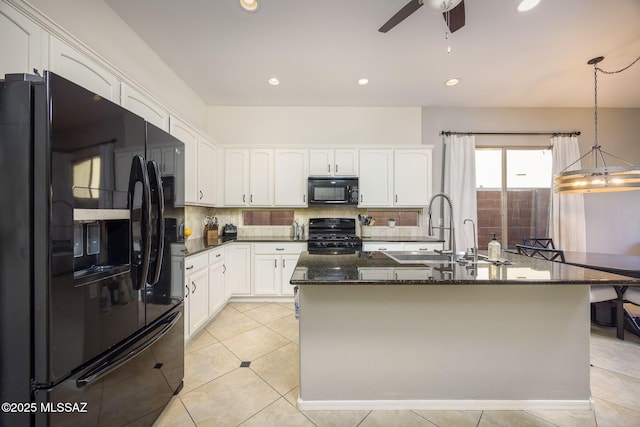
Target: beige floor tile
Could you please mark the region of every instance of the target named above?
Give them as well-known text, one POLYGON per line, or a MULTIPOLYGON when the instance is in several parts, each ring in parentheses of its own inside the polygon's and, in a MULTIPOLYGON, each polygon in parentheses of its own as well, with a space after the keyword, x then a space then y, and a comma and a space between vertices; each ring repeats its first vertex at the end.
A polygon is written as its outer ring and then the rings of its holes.
POLYGON ((295 407, 297 408, 297 400, 299 396, 299 386, 284 395, 284 398, 295 407))
MULTIPOLYGON (((307 411, 303 412, 307 418, 308 418, 318 427, 354 427, 359 426, 362 421, 371 411, 307 411)), ((297 392, 296 394, 296 400, 297 398, 297 392)))
POLYGON ((235 309, 240 312, 244 312, 245 311, 254 309, 263 305, 265 305, 269 303, 255 302, 257 303, 249 302, 247 303, 229 303, 229 306, 235 309))
POLYGON ((290 343, 253 361, 249 367, 281 394, 285 394, 299 386, 299 354, 297 344, 290 343))
POLYGON ((184 391, 188 391, 200 386, 214 379, 226 374, 239 367, 241 361, 224 346, 220 343, 216 343, 185 355, 184 391))
POLYGON ((171 401, 152 426, 155 427, 196 427, 188 412, 184 406, 180 398, 176 396, 171 401))
POLYGON ((291 309, 286 308, 280 304, 274 303, 270 303, 250 310, 244 311, 244 314, 259 322, 263 324, 269 323, 287 316, 293 317, 295 319, 294 313, 291 309))
POLYGON ((524 411, 483 411, 478 427, 553 427, 553 424, 532 415, 524 411))
POLYGON ((526 411, 529 413, 555 425, 565 427, 596 427, 595 412, 591 410, 579 411, 556 411, 551 410, 547 411, 526 411))
POLYGON ((239 358, 244 361, 253 361, 266 354, 290 343, 287 339, 272 331, 264 326, 245 332, 223 341, 223 344, 239 358))
POLYGON ((281 398, 257 414, 241 425, 241 427, 265 427, 269 426, 280 427, 314 427, 314 424, 310 421, 284 398, 281 398))
POLYGON ((640 412, 638 411, 622 407, 613 403, 595 398, 594 401, 597 423, 598 427, 621 427, 640 426, 640 412))
POLYGON ((388 411, 371 411, 369 415, 357 426, 361 427, 434 427, 435 425, 412 411, 404 410, 390 410, 388 411))
POLYGON ((231 314, 232 312, 221 318, 217 318, 204 329, 217 339, 221 341, 238 335, 261 326, 258 322, 240 312, 234 310, 236 314, 231 314))
POLYGON ((212 427, 235 426, 247 420, 280 398, 280 395, 248 368, 240 368, 181 396, 182 401, 198 427, 212 427))
POLYGON ((268 323, 265 325, 272 330, 288 339, 293 342, 297 344, 299 343, 299 320, 293 316, 286 316, 282 318, 272 322, 268 323))
POLYGON ((193 337, 186 343, 185 350, 185 354, 195 351, 212 344, 214 344, 219 341, 214 337, 206 330, 201 330, 197 335, 193 337))
POLYGON ((638 398, 640 395, 640 379, 631 377, 595 367, 591 367, 591 386, 592 396, 601 400, 605 400, 614 404, 631 409, 635 409, 639 408, 638 398))
POLYGON ((446 411, 424 410, 415 410, 414 412, 440 427, 476 427, 483 411, 446 411))
POLYGON ((591 353, 591 362, 593 366, 617 372, 622 374, 640 378, 640 341, 634 336, 630 334, 625 334, 625 340, 620 340, 597 333, 592 333, 590 345, 591 353))

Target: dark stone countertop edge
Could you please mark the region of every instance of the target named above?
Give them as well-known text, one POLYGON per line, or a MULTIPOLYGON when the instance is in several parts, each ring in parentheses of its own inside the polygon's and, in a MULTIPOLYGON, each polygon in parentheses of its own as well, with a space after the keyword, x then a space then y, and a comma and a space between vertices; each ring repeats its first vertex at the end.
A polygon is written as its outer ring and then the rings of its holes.
POLYGON ((441 243, 445 240, 434 237, 428 236, 416 236, 418 237, 410 236, 375 236, 371 237, 360 237, 363 242, 392 242, 415 243, 441 243))

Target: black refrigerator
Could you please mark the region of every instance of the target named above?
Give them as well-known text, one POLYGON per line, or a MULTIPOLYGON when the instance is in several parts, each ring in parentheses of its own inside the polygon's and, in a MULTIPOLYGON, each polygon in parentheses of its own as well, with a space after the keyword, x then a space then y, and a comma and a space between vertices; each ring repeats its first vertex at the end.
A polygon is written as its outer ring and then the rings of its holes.
POLYGON ((98 426, 151 425, 174 394, 181 390, 184 370, 183 264, 181 257, 172 256, 171 246, 180 244, 175 225, 184 219, 184 146, 180 141, 118 105, 49 71, 42 75, 10 74, 0 81, 0 172, 3 177, 0 186, 0 403, 0 426, 98 426))

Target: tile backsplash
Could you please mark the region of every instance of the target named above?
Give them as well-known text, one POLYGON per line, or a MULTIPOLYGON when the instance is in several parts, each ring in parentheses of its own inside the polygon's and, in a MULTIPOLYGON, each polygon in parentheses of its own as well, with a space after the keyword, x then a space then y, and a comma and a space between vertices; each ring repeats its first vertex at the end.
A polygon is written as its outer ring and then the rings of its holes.
MULTIPOLYGON (((260 210, 245 208, 211 208, 192 206, 185 206, 185 226, 191 228, 193 238, 202 238, 205 216, 217 216, 219 225, 233 224, 238 226, 238 236, 278 237, 292 236, 292 227, 288 225, 284 226, 245 226, 242 222, 242 212, 248 210, 260 210)), ((294 217, 297 222, 305 225, 305 233, 308 233, 308 223, 310 218, 323 218, 327 217, 352 218, 356 219, 356 233, 360 235, 360 225, 357 221, 358 214, 367 215, 367 209, 363 209, 347 207, 335 208, 314 207, 294 209, 294 217)), ((383 225, 372 227, 372 237, 417 237, 426 235, 426 229, 421 211, 419 222, 420 226, 414 227, 406 227, 402 226, 390 227, 383 225)))

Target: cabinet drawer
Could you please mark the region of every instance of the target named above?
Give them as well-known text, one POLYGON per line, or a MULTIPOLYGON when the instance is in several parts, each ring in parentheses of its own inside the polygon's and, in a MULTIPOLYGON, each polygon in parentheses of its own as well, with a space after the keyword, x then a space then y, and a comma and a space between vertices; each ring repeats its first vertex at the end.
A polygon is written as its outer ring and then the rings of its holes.
POLYGON ((401 242, 363 242, 363 251, 400 251, 404 250, 403 243, 401 242))
POLYGON ((220 248, 218 249, 209 251, 208 256, 208 260, 209 264, 213 264, 224 260, 224 248, 220 248))
POLYGON ((297 254, 301 252, 306 250, 306 243, 285 243, 254 243, 254 254, 297 254))
POLYGON ((196 255, 188 256, 185 260, 185 274, 189 275, 193 272, 207 267, 209 263, 209 256, 207 252, 201 253, 196 255))
POLYGON ((443 247, 443 242, 404 242, 404 251, 432 251, 437 249, 442 251, 443 247))

